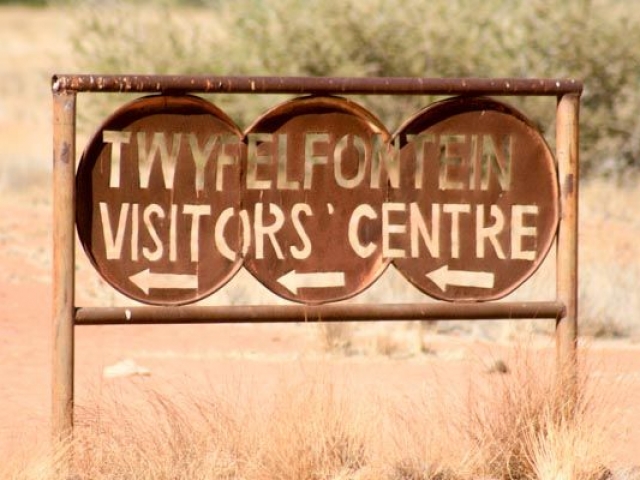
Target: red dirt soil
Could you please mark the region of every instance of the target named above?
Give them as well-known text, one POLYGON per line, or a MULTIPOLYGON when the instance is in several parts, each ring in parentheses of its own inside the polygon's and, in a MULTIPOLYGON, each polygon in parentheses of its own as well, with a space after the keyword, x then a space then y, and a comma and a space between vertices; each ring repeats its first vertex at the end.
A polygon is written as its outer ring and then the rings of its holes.
MULTIPOLYGON (((479 340, 467 335, 429 335, 430 354, 413 354, 398 358, 369 353, 323 355, 316 330, 309 325, 198 325, 194 326, 158 326, 82 327, 76 328, 76 397, 78 404, 88 406, 92 395, 111 385, 126 385, 133 377, 109 379, 104 376, 104 368, 128 358, 151 372, 144 381, 154 388, 161 389, 169 385, 198 392, 207 385, 241 381, 251 387, 276 387, 283 378, 291 380, 323 369, 336 381, 343 379, 383 396, 391 392, 398 395, 416 392, 432 380, 462 390, 471 377, 482 380, 492 359, 508 358, 510 346, 503 343, 479 340)), ((51 388, 51 292, 51 229, 52 207, 47 188, 33 192, 4 195, 0 202, 3 214, 0 219, 0 452, 4 455, 37 441, 46 441, 50 434, 51 388)), ((640 464, 640 346, 628 340, 594 340, 580 350, 587 352, 590 374, 604 398, 603 404, 617 427, 613 440, 616 458, 622 466, 640 464)), ((78 297, 91 286, 93 272, 80 266, 77 278, 78 297)), ((553 355, 553 338, 545 337, 532 346, 533 352, 545 351, 553 355)), ((110 300, 107 286, 105 294, 95 296, 96 304, 110 300)))

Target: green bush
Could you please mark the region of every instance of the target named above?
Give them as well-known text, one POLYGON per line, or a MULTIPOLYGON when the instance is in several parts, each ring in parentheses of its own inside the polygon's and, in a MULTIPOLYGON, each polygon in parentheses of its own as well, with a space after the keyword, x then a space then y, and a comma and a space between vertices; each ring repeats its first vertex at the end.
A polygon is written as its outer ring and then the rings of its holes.
MULTIPOLYGON (((184 6, 183 2, 165 2, 153 9, 134 3, 110 3, 105 7, 93 7, 78 25, 75 36, 81 68, 92 73, 154 73, 240 75, 483 77, 568 77, 582 79, 586 85, 581 104, 581 165, 585 176, 618 175, 640 167, 640 122, 636 113, 640 106, 640 79, 636 68, 640 63, 640 10, 625 0, 577 0, 572 2, 475 0, 404 0, 399 2, 344 0, 204 0, 184 6)), ((416 110, 429 103, 431 98, 374 96, 356 99, 380 116, 391 131, 416 110)), ((277 104, 280 99, 226 95, 214 99, 243 127, 269 106, 277 104)), ((554 100, 538 98, 515 98, 507 100, 524 110, 547 134, 553 132, 554 100)))
POLYGON ((44 6, 48 3, 47 0, 0 0, 0 6, 7 5, 22 5, 30 7, 40 7, 44 6))

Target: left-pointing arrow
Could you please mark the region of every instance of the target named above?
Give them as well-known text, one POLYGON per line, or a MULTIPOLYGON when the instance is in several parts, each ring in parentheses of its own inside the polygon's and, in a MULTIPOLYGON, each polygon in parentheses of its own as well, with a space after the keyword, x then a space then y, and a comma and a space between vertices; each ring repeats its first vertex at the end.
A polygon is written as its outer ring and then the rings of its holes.
POLYGON ((198 289, 198 279, 197 275, 181 274, 153 273, 148 269, 145 269, 130 277, 131 282, 140 288, 144 293, 148 295, 150 289, 198 289))
POLYGON ((491 272, 455 270, 450 270, 447 264, 425 275, 432 281, 443 291, 447 290, 447 286, 466 287, 470 287, 486 289, 490 289, 494 287, 495 281, 495 275, 491 272))
POLYGON ((300 273, 292 270, 276 280, 295 295, 299 288, 320 288, 341 287, 345 287, 345 276, 344 272, 322 272, 300 273))

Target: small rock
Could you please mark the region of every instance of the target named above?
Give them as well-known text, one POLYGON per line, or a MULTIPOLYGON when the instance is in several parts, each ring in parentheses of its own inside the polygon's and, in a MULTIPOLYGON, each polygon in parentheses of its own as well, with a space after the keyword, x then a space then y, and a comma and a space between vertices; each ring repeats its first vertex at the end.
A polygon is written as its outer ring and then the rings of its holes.
POLYGON ((126 359, 103 369, 103 378, 114 378, 136 376, 147 376, 151 374, 150 370, 147 368, 136 364, 134 360, 126 359))
POLYGON ((487 373, 491 373, 489 374, 496 373, 505 374, 509 373, 509 369, 507 365, 502 359, 497 359, 499 360, 494 361, 492 365, 488 368, 487 373))

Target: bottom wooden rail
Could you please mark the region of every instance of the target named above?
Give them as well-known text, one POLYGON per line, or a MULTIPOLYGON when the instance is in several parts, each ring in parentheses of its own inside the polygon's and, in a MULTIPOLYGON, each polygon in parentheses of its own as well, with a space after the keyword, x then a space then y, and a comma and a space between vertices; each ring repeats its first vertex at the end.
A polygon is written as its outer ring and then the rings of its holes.
POLYGON ((315 305, 211 306, 166 306, 104 307, 85 307, 75 308, 75 325, 171 324, 274 323, 358 321, 435 320, 518 319, 561 319, 565 314, 566 308, 562 302, 553 301, 543 302, 514 302, 468 303, 457 304, 449 303, 375 304, 337 304, 315 305))

